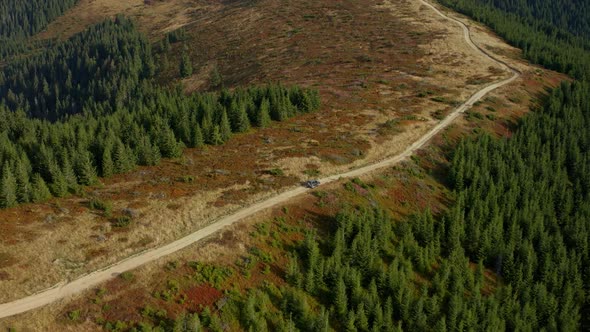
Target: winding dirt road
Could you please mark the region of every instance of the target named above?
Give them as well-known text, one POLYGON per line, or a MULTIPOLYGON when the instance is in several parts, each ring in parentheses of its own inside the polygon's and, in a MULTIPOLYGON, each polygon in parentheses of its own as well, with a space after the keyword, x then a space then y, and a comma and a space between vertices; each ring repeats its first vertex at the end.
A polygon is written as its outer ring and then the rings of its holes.
MULTIPOLYGON (((288 201, 292 198, 306 192, 308 188, 298 187, 261 202, 255 204, 238 211, 215 222, 206 227, 164 246, 136 254, 113 265, 86 275, 67 283, 63 282, 51 288, 15 301, 0 304, 0 318, 8 317, 50 304, 55 301, 69 297, 106 281, 122 273, 180 250, 219 231, 224 228, 258 212, 288 201)), ((466 42, 474 49, 505 69, 509 70, 513 74, 510 78, 488 85, 473 95, 427 133, 400 154, 383 160, 348 172, 327 177, 320 180, 323 185, 344 178, 354 177, 396 164, 410 156, 417 150, 423 147, 426 143, 489 92, 514 81, 520 73, 503 61, 495 58, 484 50, 473 43, 468 27, 460 21, 445 15, 432 5, 424 1, 419 0, 424 4, 446 19, 460 26, 463 30, 466 42)))

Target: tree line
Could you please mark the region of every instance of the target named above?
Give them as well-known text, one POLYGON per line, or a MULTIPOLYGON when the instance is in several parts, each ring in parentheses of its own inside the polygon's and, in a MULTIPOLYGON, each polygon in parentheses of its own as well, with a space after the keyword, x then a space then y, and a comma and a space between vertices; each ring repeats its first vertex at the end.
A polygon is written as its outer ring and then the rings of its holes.
MULTIPOLYGON (((450 169, 456 200, 444 214, 435 217, 428 211, 410 217, 402 221, 394 221, 382 208, 344 208, 335 216, 330 232, 320 235, 310 230, 299 244, 286 250, 291 260, 284 270, 288 286, 265 285, 244 294, 233 294, 228 309, 244 331, 501 331, 575 331, 587 326, 587 314, 590 307, 590 162, 590 135, 587 129, 590 124, 590 88, 585 82, 563 83, 553 92, 543 110, 524 119, 521 126, 510 139, 499 139, 486 135, 464 140, 455 151, 450 169)), ((213 330, 221 330, 215 319, 198 323, 213 330)), ((171 328, 179 327, 179 320, 172 320, 171 328)), ((193 331, 179 328, 173 331, 193 331)))
POLYGON ((26 38, 39 32, 44 29, 47 25, 77 3, 77 0, 5 0, 0 3, 0 59, 8 55, 22 52, 25 48, 26 38))
POLYGON ((9 207, 21 203, 42 201, 52 196, 61 197, 78 191, 81 186, 95 184, 98 178, 131 171, 137 165, 156 165, 161 158, 180 157, 183 147, 196 147, 224 144, 234 133, 247 131, 252 127, 267 127, 272 120, 281 121, 301 113, 313 112, 320 107, 319 95, 316 90, 272 84, 256 87, 238 88, 233 91, 225 89, 216 93, 199 93, 185 95, 180 87, 170 89, 159 86, 153 78, 154 65, 151 59, 150 46, 135 30, 132 22, 122 16, 100 24, 41 54, 11 63, 0 73, 0 88, 5 94, 0 97, 0 166, 2 174, 0 181, 0 207, 9 207))
POLYGON ((28 116, 55 121, 76 114, 85 112, 100 115, 112 112, 136 102, 141 82, 154 76, 156 66, 151 51, 151 47, 145 36, 138 32, 131 20, 119 16, 114 20, 109 20, 93 26, 64 42, 45 49, 38 54, 8 63, 0 72, 0 97, 11 110, 22 109, 28 116))
POLYGON ((487 25, 510 43, 523 50, 525 57, 533 62, 554 70, 571 75, 578 79, 584 80, 589 78, 590 68, 590 21, 590 7, 587 2, 575 0, 562 1, 540 0, 513 1, 501 0, 438 0, 442 4, 467 15, 487 25))
MULTIPOLYGON (((243 294, 228 291, 231 305, 225 305, 216 316, 208 308, 199 313, 188 313, 162 320, 153 330, 200 331, 204 327, 213 331, 224 330, 220 317, 234 317, 241 329, 251 331, 395 331, 407 330, 460 331, 464 330, 483 331, 566 331, 587 330, 590 325, 590 147, 590 88, 588 81, 588 5, 579 1, 552 2, 543 0, 512 1, 498 0, 442 0, 440 1, 489 25, 510 42, 524 49, 526 57, 548 67, 574 75, 580 81, 563 84, 551 92, 542 108, 524 118, 512 138, 494 138, 486 134, 463 140, 453 153, 449 173, 456 200, 442 216, 434 216, 427 211, 400 222, 391 220, 387 212, 379 208, 345 208, 336 216, 331 230, 320 235, 311 230, 296 247, 286 247, 291 260, 285 270, 286 285, 279 286, 269 283, 243 294)), ((131 328, 140 331, 152 331, 151 324, 131 328)))
POLYGON ((581 36, 587 39, 590 38, 590 5, 587 1, 581 0, 563 0, 558 2, 546 0, 480 0, 476 2, 489 6, 492 6, 509 13, 513 13, 527 21, 531 22, 535 21, 543 24, 550 29, 559 28, 557 29, 566 30, 575 35, 581 36))

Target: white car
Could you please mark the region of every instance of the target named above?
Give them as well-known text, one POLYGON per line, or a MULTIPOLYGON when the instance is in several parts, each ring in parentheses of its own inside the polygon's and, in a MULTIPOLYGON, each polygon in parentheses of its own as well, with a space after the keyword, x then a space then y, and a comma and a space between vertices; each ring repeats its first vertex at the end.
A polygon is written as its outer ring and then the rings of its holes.
POLYGON ((306 187, 312 189, 318 187, 320 185, 320 181, 318 180, 308 180, 305 184, 306 187))

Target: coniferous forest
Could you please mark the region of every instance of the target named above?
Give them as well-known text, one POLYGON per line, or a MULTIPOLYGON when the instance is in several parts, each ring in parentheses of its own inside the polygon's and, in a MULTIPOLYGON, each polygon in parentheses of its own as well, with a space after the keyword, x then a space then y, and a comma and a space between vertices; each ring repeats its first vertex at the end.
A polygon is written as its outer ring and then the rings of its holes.
POLYGON ((61 197, 78 191, 81 185, 96 184, 97 178, 130 171, 137 165, 156 165, 161 158, 180 157, 183 147, 200 147, 206 144, 217 145, 224 143, 235 133, 248 131, 252 127, 266 127, 272 120, 281 121, 300 113, 312 112, 319 108, 319 97, 317 91, 275 84, 209 93, 186 95, 180 89, 159 86, 154 77, 156 66, 149 42, 135 28, 133 22, 121 16, 94 26, 64 42, 32 55, 8 63, 0 72, 0 166, 2 173, 0 180, 0 207, 9 207, 19 203, 42 201, 52 196, 61 197))
POLYGON ((511 139, 496 139, 486 135, 465 140, 456 149, 450 168, 457 200, 447 212, 435 218, 428 210, 402 221, 394 221, 380 206, 345 208, 333 218, 330 231, 321 235, 312 230, 295 246, 283 245, 291 259, 285 268, 286 285, 279 287, 268 283, 244 294, 229 293, 230 300, 216 317, 209 310, 199 314, 187 313, 166 322, 150 315, 152 322, 138 324, 138 331, 158 330, 197 331, 204 326, 214 331, 222 329, 220 319, 236 319, 244 331, 578 331, 588 326, 590 263, 590 155, 587 151, 590 141, 587 128, 590 123, 589 102, 586 83, 567 83, 556 89, 544 109, 527 117, 511 139))
POLYGON ((42 30, 52 21, 61 15, 68 9, 77 3, 77 0, 29 0, 25 1, 19 0, 5 0, 0 3, 0 59, 7 55, 11 55, 24 50, 24 45, 26 38, 42 30))
POLYGON ((518 1, 498 0, 438 0, 442 4, 467 15, 491 28, 510 43, 523 50, 524 56, 533 62, 554 70, 568 74, 578 79, 590 79, 590 5, 587 1, 581 0, 554 1, 550 0, 522 0, 518 1))
MULTIPOLYGON (((494 138, 486 134, 464 139, 453 152, 448 172, 456 200, 443 215, 434 217, 428 211, 399 222, 392 221, 386 212, 378 207, 345 209, 335 217, 334 225, 328 234, 309 233, 299 245, 288 250, 291 257, 285 276, 288 286, 268 285, 233 298, 233 305, 224 310, 237 317, 243 330, 310 331, 431 331, 577 331, 590 329, 590 133, 590 87, 587 81, 589 65, 588 6, 580 2, 514 1, 441 0, 447 4, 491 26, 510 42, 523 48, 528 58, 545 66, 572 74, 578 81, 563 84, 551 92, 542 107, 524 118, 511 138, 494 138), (490 272, 498 280, 494 287, 490 286, 490 272)), ((203 326, 216 331, 220 326, 219 318, 206 313, 182 315, 168 326, 173 330, 185 325, 187 331, 196 331, 203 326)))
MULTIPOLYGON (((100 322, 107 330, 158 331, 223 331, 221 317, 231 317, 245 331, 573 331, 590 329, 590 23, 590 7, 583 1, 519 0, 442 0, 438 1, 488 25, 513 45, 520 47, 531 61, 571 75, 576 81, 564 83, 549 93, 543 105, 522 119, 510 138, 496 138, 484 133, 465 138, 449 153, 448 178, 453 193, 447 211, 435 216, 428 211, 395 221, 381 205, 356 206, 354 201, 331 218, 332 223, 320 231, 309 230, 299 243, 279 247, 290 257, 280 283, 267 282, 244 293, 225 288, 223 307, 173 314, 141 307, 141 322, 100 322)), ((277 84, 186 95, 180 87, 164 87, 157 83, 158 64, 151 43, 137 31, 132 21, 120 15, 41 51, 8 61, 0 70, 0 208, 65 196, 97 182, 99 178, 130 171, 138 165, 156 165, 162 158, 180 157, 183 148, 223 144, 234 134, 319 109, 319 96, 315 90, 277 84)), ((0 43, 5 38, 21 39, 37 32, 76 1, 11 1, 0 4, 0 43), (31 17, 33 11, 44 14, 31 17)), ((181 76, 191 75, 190 59, 182 57, 181 76)), ((197 273, 215 275, 216 269, 194 264, 197 273)), ((13 54, 17 49, 6 43, 0 54, 13 54)), ((257 251, 262 261, 272 259, 257 251)))

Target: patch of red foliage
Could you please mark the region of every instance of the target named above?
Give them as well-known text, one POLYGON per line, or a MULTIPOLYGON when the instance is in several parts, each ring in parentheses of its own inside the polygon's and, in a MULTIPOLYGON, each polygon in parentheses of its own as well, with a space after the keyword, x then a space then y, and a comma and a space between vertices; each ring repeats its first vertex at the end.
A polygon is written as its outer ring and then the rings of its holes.
POLYGON ((190 311, 200 311, 202 308, 211 306, 215 303, 221 298, 223 294, 218 290, 210 286, 205 284, 188 289, 184 293, 187 298, 184 303, 184 307, 190 311))
POLYGON ((106 302, 101 305, 104 319, 112 322, 119 321, 140 321, 142 318, 140 310, 149 299, 145 292, 139 289, 127 290, 119 297, 111 301, 106 302))

